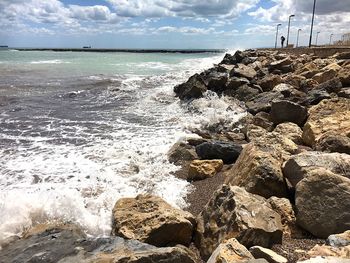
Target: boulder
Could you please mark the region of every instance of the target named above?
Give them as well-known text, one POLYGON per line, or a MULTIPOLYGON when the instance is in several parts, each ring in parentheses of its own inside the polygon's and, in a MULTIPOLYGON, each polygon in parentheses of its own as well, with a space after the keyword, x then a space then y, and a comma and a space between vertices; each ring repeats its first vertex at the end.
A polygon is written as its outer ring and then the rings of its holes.
POLYGON ((122 198, 117 201, 113 209, 113 213, 112 234, 128 239, 133 239, 157 246, 167 246, 170 244, 178 244, 189 245, 192 239, 192 233, 195 226, 195 219, 190 213, 174 208, 159 197, 148 195, 139 195, 135 198, 122 198))
POLYGON ((196 244, 200 251, 203 258, 207 259, 212 253, 221 243, 230 238, 235 238, 243 245, 247 247, 258 245, 268 247, 275 243, 281 243, 282 239, 282 228, 281 219, 279 215, 271 209, 265 198, 255 195, 249 193, 242 188, 235 186, 224 185, 216 191, 201 213, 198 217, 198 222, 195 240, 196 244))
POLYGON ((332 132, 330 132, 325 134, 321 137, 319 139, 316 143, 315 148, 318 151, 330 152, 334 152, 350 154, 350 137, 346 136, 339 135, 332 132))
POLYGON ((104 238, 89 237, 78 226, 66 224, 61 225, 47 224, 38 225, 26 232, 22 238, 13 242, 8 246, 0 250, 0 263, 7 263, 38 262, 42 263, 73 262, 79 263, 88 262, 123 262, 127 263, 156 262, 173 263, 183 262, 192 263, 196 262, 187 250, 179 247, 159 248, 133 240, 125 240, 119 237, 102 237, 104 238))
POLYGON ((347 173, 350 171, 350 156, 346 154, 334 153, 326 153, 310 151, 311 152, 304 152, 297 155, 291 157, 285 164, 283 168, 283 173, 290 183, 294 187, 303 179, 307 177, 312 170, 319 168, 323 168, 327 169, 333 173, 350 178, 350 174, 347 173))
POLYGON ((235 96, 234 97, 241 101, 245 102, 250 100, 254 98, 254 97, 260 93, 259 89, 254 88, 247 85, 242 85, 244 86, 240 86, 235 92, 235 96))
POLYGON ((226 263, 230 262, 241 263, 245 263, 250 259, 254 259, 254 258, 251 254, 246 248, 246 247, 239 243, 235 238, 231 238, 218 246, 214 251, 208 260, 207 263, 226 263))
POLYGON ((337 58, 338 60, 349 59, 350 59, 350 52, 342 52, 338 54, 334 57, 337 58))
POLYGON ((227 81, 226 88, 230 94, 234 94, 234 90, 235 91, 241 86, 246 85, 244 84, 249 84, 249 80, 245 78, 232 77, 227 81))
POLYGON ((350 259, 346 259, 337 257, 329 257, 320 256, 316 257, 301 261, 296 262, 298 263, 350 263, 350 259))
POLYGON ((182 142, 177 142, 179 143, 175 143, 168 152, 168 158, 169 162, 176 164, 179 164, 183 162, 184 161, 190 161, 198 158, 194 148, 190 145, 186 143, 182 142))
POLYGON ((250 101, 246 102, 246 106, 249 113, 256 114, 261 111, 266 112, 270 112, 271 108, 271 102, 274 100, 283 99, 284 97, 281 93, 277 92, 265 92, 257 95, 252 99, 250 101))
POLYGON ((350 246, 350 230, 348 230, 343 233, 330 235, 327 239, 327 244, 333 247, 339 247, 350 246))
POLYGON ((296 103, 290 101, 284 100, 280 100, 278 101, 273 101, 271 105, 271 113, 270 111, 271 118, 274 124, 279 124, 285 122, 292 122, 300 126, 302 126, 305 122, 307 118, 308 113, 306 108, 296 103))
POLYGON ((259 112, 259 113, 252 117, 252 121, 251 122, 252 124, 263 128, 268 131, 272 131, 274 126, 272 121, 271 120, 270 114, 265 112, 259 112))
POLYGON ((275 252, 269 249, 261 247, 262 246, 254 246, 249 249, 249 250, 254 257, 255 258, 257 259, 260 258, 266 259, 269 263, 287 263, 288 261, 287 259, 279 255, 275 252))
POLYGON ((228 74, 226 73, 219 72, 214 69, 210 69, 212 70, 208 70, 202 74, 201 75, 205 84, 209 90, 211 90, 217 92, 221 92, 225 90, 226 88, 226 83, 228 79, 228 74))
POLYGON ((337 73, 337 71, 333 69, 328 69, 324 71, 322 71, 313 76, 312 79, 316 81, 320 84, 325 82, 336 77, 337 73))
POLYGON ((272 62, 269 66, 269 71, 272 72, 275 70, 279 70, 285 73, 289 72, 290 71, 285 69, 287 69, 291 66, 293 62, 291 58, 290 57, 286 57, 286 58, 272 62))
POLYGON ((350 99, 350 87, 345 87, 347 88, 343 88, 338 94, 339 97, 350 99))
POLYGON ((178 85, 174 87, 174 91, 178 97, 182 100, 186 100, 199 98, 203 96, 203 95, 207 90, 207 88, 202 78, 199 74, 194 74, 196 75, 191 76, 188 81, 182 84, 178 85))
POLYGON ((232 168, 225 172, 227 184, 235 185, 243 187, 249 192, 263 196, 267 198, 272 196, 285 197, 287 196, 287 187, 283 177, 281 168, 282 160, 275 157, 270 153, 269 149, 264 149, 260 147, 254 142, 245 146, 241 154, 232 168))
POLYGON ((189 172, 188 179, 191 180, 201 180, 212 177, 218 173, 223 167, 223 161, 221 160, 196 160, 192 161, 189 167, 189 172))
POLYGON ((286 122, 278 124, 274 130, 274 132, 276 132, 286 137, 292 141, 297 144, 302 144, 302 131, 300 127, 296 124, 291 122, 286 122))
POLYGON ((321 88, 315 88, 308 92, 306 97, 302 102, 301 104, 306 106, 315 105, 316 105, 323 100, 327 99, 331 99, 331 97, 330 95, 325 89, 321 88))
POLYGON ((340 80, 341 81, 343 86, 345 87, 349 87, 350 85, 350 65, 349 65, 345 67, 344 67, 340 70, 338 72, 337 76, 340 80))
POLYGON ((320 90, 325 90, 330 93, 338 93, 342 88, 343 87, 341 82, 339 78, 333 78, 319 85, 318 85, 317 89, 320 90))
POLYGON ((233 68, 231 72, 230 73, 230 77, 242 77, 247 79, 250 80, 254 79, 256 77, 257 73, 252 67, 244 65, 245 64, 238 64, 238 66, 237 68, 233 68))
POLYGON ((263 78, 259 80, 258 81, 257 83, 261 86, 264 92, 270 91, 276 86, 281 83, 282 83, 282 78, 278 75, 268 75, 263 78))
POLYGON ((309 109, 309 116, 303 130, 303 140, 305 144, 309 146, 314 147, 318 140, 326 133, 331 131, 335 134, 343 136, 350 136, 350 118, 347 117, 350 116, 350 104, 348 100, 344 98, 335 98, 337 99, 324 100, 309 109))
POLYGON ((239 155, 242 150, 242 146, 231 143, 229 143, 221 141, 211 141, 213 142, 208 142, 200 144, 201 145, 196 146, 196 152, 201 159, 209 160, 216 159, 222 159, 225 164, 229 164, 235 162, 239 155))
POLYGON ((281 221, 283 226, 283 236, 285 237, 300 238, 304 237, 303 235, 303 231, 297 226, 295 213, 293 209, 293 207, 289 199, 285 198, 279 198, 274 196, 272 197, 271 197, 267 200, 274 211, 278 213, 281 217, 281 221))
POLYGON ((317 237, 322 238, 327 238, 329 235, 334 234, 341 233, 349 229, 350 225, 350 196, 350 179, 333 173, 323 168, 321 168, 310 171, 309 175, 299 182, 296 186, 296 190, 295 199, 296 197, 297 221, 298 225, 305 229, 317 237))
POLYGON ((323 257, 336 257, 339 259, 343 258, 344 259, 349 259, 350 261, 350 246, 340 247, 333 247, 325 245, 317 245, 314 247, 309 251, 308 250, 308 255, 312 257, 322 256, 323 257))

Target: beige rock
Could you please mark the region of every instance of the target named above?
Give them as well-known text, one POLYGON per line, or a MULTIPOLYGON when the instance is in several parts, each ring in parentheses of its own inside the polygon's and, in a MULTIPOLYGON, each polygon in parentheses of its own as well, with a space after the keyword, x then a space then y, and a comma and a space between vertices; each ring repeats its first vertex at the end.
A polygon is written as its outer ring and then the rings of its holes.
POLYGON ((228 263, 232 262, 239 263, 244 263, 249 259, 254 259, 254 258, 251 254, 247 249, 247 248, 238 242, 235 238, 231 238, 218 246, 214 251, 211 256, 208 260, 207 263, 228 263))
POLYGON ((234 186, 223 185, 220 189, 215 192, 211 199, 198 217, 198 221, 197 230, 195 238, 196 244, 200 251, 203 258, 207 259, 218 246, 227 239, 231 238, 235 238, 242 244, 247 247, 258 245, 266 247, 270 247, 274 243, 280 243, 282 239, 282 227, 280 215, 273 211, 270 207, 265 198, 257 195, 250 194, 242 188, 234 186))
POLYGON ((350 259, 350 246, 340 247, 341 248, 335 247, 333 247, 325 245, 317 245, 311 249, 308 253, 309 256, 313 257, 320 256, 324 257, 331 256, 341 258, 346 258, 350 259))
POLYGON ((297 124, 289 122, 285 122, 285 123, 278 124, 274 130, 274 132, 276 132, 286 137, 292 141, 297 144, 302 144, 302 131, 300 127, 297 124))
POLYGON ((189 167, 189 175, 188 179, 191 180, 200 180, 212 177, 218 173, 223 167, 223 162, 220 158, 216 160, 196 160, 192 161, 189 167))
POLYGON ((287 259, 282 256, 279 255, 275 252, 269 249, 258 246, 254 246, 249 249, 249 250, 254 257, 254 258, 259 259, 257 258, 262 258, 266 259, 269 263, 287 263, 288 261, 287 259))
POLYGON ((329 80, 333 78, 337 75, 337 71, 333 69, 329 69, 325 71, 323 71, 314 75, 312 79, 313 79, 319 83, 320 84, 329 80))
POLYGON ((302 179, 303 179, 309 175, 312 171, 319 168, 323 168, 328 170, 336 174, 346 177, 350 178, 350 156, 346 154, 334 153, 327 153, 310 151, 308 152, 304 152, 297 155, 292 156, 284 165, 283 169, 283 174, 288 180, 294 188, 302 179))
POLYGON ((331 246, 336 247, 349 246, 350 244, 350 230, 348 230, 343 233, 330 235, 327 239, 327 244, 329 244, 331 246))
POLYGON ((272 197, 271 197, 267 200, 271 206, 274 211, 278 213, 281 217, 281 221, 283 226, 283 234, 285 237, 300 238, 304 237, 304 233, 303 232, 296 224, 296 218, 292 205, 288 199, 286 198, 279 198, 274 196, 272 197))
POLYGON ((157 246, 166 246, 170 244, 181 244, 188 245, 192 238, 192 234, 195 224, 195 219, 190 213, 174 208, 159 197, 148 195, 139 195, 135 198, 123 198, 118 200, 113 209, 113 215, 112 234, 129 239, 133 239, 148 243, 157 246))
POLYGON ((346 87, 350 86, 350 65, 347 65, 349 66, 343 68, 339 71, 337 76, 338 76, 344 87, 346 87))
POLYGON ((309 111, 309 116, 303 130, 303 139, 304 143, 310 146, 314 147, 316 143, 324 133, 332 131, 334 133, 344 136, 350 136, 350 104, 348 99, 344 98, 337 98, 335 99, 325 100, 321 101, 318 105, 313 106, 309 111))
POLYGON ((325 257, 320 256, 305 260, 296 262, 299 263, 350 263, 350 259, 346 259, 337 257, 325 257))
POLYGON ((253 79, 257 74, 257 73, 252 67, 244 65, 245 64, 238 64, 238 67, 233 69, 230 73, 231 78, 232 76, 243 77, 249 79, 253 79))
POLYGON ((338 71, 342 69, 341 65, 340 67, 338 63, 332 63, 328 65, 321 70, 333 70, 338 71))
POLYGON ((333 173, 323 168, 321 168, 310 171, 310 174, 296 185, 296 195, 297 223, 316 237, 325 238, 332 234, 340 233, 348 230, 350 223, 350 179, 333 173))

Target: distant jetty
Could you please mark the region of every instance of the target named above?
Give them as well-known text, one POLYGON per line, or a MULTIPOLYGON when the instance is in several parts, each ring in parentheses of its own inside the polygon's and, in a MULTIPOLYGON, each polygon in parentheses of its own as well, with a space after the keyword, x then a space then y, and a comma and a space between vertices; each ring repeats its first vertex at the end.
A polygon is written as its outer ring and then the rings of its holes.
POLYGON ((85 48, 16 48, 16 50, 23 51, 44 51, 65 52, 117 52, 138 53, 181 53, 185 54, 202 53, 222 53, 226 51, 227 50, 219 49, 107 49, 93 48, 89 48, 83 47, 85 48))

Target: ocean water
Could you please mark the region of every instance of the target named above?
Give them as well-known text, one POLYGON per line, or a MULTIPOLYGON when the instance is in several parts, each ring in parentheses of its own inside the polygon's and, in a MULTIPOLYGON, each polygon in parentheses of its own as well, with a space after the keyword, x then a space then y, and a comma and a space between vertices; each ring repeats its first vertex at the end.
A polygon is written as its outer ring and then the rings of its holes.
POLYGON ((23 230, 36 224, 54 220, 73 222, 81 225, 89 235, 100 236, 109 235, 111 228, 111 211, 116 201, 122 197, 133 197, 140 193, 157 194, 176 207, 186 208, 186 196, 192 189, 190 184, 170 174, 179 168, 167 161, 166 154, 170 147, 180 139, 191 135, 193 129, 203 129, 220 124, 230 126, 246 113, 231 100, 209 93, 203 98, 182 104, 174 95, 173 86, 187 80, 189 76, 221 61, 223 54, 147 54, 113 53, 41 52, 0 51, 0 243, 9 236, 20 234, 23 230))

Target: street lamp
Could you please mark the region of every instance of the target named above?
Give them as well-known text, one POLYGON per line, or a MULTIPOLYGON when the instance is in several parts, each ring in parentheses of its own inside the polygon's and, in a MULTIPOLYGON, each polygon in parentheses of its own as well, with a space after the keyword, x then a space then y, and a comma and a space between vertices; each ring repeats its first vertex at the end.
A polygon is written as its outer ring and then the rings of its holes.
POLYGON ((318 30, 316 37, 316 47, 318 43, 318 37, 320 33, 318 30))
POLYGON ((276 38, 275 43, 275 50, 277 47, 277 42, 279 27, 283 24, 277 24, 276 38))
POLYGON ((298 48, 299 40, 299 35, 301 30, 302 32, 302 29, 298 29, 297 38, 296 48, 297 46, 298 48))
POLYGON ((314 20, 315 10, 316 4, 316 0, 314 0, 313 9, 312 21, 311 26, 310 37, 309 44, 309 48, 311 48, 312 42, 312 35, 314 20))
POLYGON ((332 38, 334 34, 331 34, 330 37, 330 41, 329 45, 331 45, 332 39, 332 38))
POLYGON ((295 15, 290 15, 289 18, 288 27, 287 40, 287 44, 286 44, 288 48, 289 42, 289 38, 290 26, 290 22, 292 17, 295 17, 295 15))

